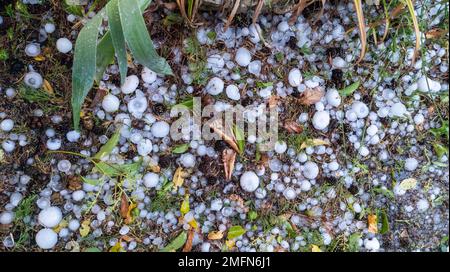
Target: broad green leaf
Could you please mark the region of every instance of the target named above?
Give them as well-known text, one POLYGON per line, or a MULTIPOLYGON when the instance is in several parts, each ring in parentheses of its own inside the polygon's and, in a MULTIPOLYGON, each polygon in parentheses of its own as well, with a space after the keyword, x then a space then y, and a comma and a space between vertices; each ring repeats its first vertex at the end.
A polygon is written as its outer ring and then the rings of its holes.
POLYGON ((120 19, 119 12, 118 4, 119 0, 111 0, 106 7, 108 18, 108 22, 110 30, 111 37, 118 63, 120 74, 121 84, 124 84, 127 72, 127 57, 125 40, 121 23, 120 19))
POLYGON ((236 125, 234 125, 234 132, 236 140, 239 150, 240 153, 242 154, 245 148, 245 138, 244 133, 240 127, 236 125))
POLYGON ((114 61, 114 49, 110 32, 108 31, 102 38, 98 44, 97 47, 97 51, 96 70, 95 81, 99 83, 102 79, 107 66, 113 63, 114 61))
POLYGON ((241 226, 233 226, 228 230, 227 239, 233 239, 238 237, 241 236, 246 233, 246 230, 241 226))
POLYGON ((434 149, 438 158, 440 159, 444 154, 448 154, 449 152, 448 148, 438 143, 434 143, 433 146, 434 149))
POLYGON ((163 252, 174 252, 180 248, 186 243, 187 237, 187 232, 185 231, 183 231, 173 240, 165 247, 160 251, 163 252))
POLYGON ((193 97, 190 98, 180 103, 173 106, 173 107, 180 106, 184 106, 192 110, 193 108, 193 104, 194 102, 193 97))
POLYGON ((142 160, 133 163, 127 164, 112 164, 104 162, 99 162, 95 164, 95 169, 101 173, 109 177, 119 177, 117 176, 131 177, 137 174, 142 164, 142 160))
POLYGON ((120 137, 120 129, 117 129, 115 133, 112 136, 100 149, 93 158, 98 160, 105 156, 109 155, 116 146, 118 144, 120 137))
POLYGON ((172 153, 179 154, 185 153, 189 148, 189 143, 184 143, 186 144, 182 144, 175 147, 172 151, 172 153))
POLYGON ((379 211, 379 216, 381 219, 381 224, 382 224, 381 228, 379 232, 380 234, 384 234, 388 232, 389 230, 389 222, 388 217, 386 211, 382 210, 379 211))
POLYGON ((255 220, 258 216, 257 212, 255 211, 249 211, 248 216, 249 220, 251 221, 255 220))
POLYGON ((100 179, 92 179, 81 176, 82 181, 85 183, 95 186, 99 185, 101 181, 100 179))
POLYGON ((360 85, 360 81, 356 81, 358 82, 355 82, 341 90, 339 90, 339 94, 344 97, 351 95, 351 94, 357 90, 360 85))
POLYGON ((119 1, 119 13, 125 39, 135 59, 141 64, 147 67, 157 73, 169 75, 173 74, 171 69, 166 60, 158 55, 155 49, 152 41, 146 27, 145 22, 138 4, 137 0, 130 0, 128 1, 119 1))
POLYGON ((98 30, 102 22, 103 17, 103 13, 100 12, 90 20, 81 30, 76 41, 73 64, 72 77, 72 95, 71 100, 74 126, 75 130, 79 130, 80 113, 83 101, 93 85, 96 71, 96 58, 97 46, 98 30))
POLYGON ((361 239, 361 234, 359 233, 353 233, 353 234, 349 236, 348 243, 348 251, 351 252, 359 252, 359 247, 360 249, 359 242, 360 237, 361 239))

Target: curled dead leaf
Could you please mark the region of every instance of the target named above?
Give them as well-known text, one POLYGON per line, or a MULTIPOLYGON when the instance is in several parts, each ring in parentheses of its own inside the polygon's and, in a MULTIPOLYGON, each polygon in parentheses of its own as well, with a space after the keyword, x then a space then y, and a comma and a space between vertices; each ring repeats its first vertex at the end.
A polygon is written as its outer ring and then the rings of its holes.
POLYGON ((223 231, 213 231, 208 234, 208 239, 211 240, 218 240, 222 239, 224 235, 223 231))
POLYGON ((230 148, 223 150, 222 155, 222 160, 224 165, 225 179, 227 180, 231 180, 231 178, 234 168, 236 156, 236 152, 232 149, 228 149, 230 148))
POLYGON ((377 215, 373 214, 372 214, 368 216, 368 231, 375 234, 378 233, 378 229, 377 222, 378 224, 377 215))
POLYGON ((43 87, 43 88, 48 94, 53 95, 54 95, 54 90, 50 83, 45 79, 44 78, 43 87))
POLYGON ((192 249, 192 244, 195 233, 195 230, 193 229, 191 229, 188 234, 188 236, 185 244, 182 251, 185 252, 190 252, 192 249))
POLYGON ((183 169, 182 167, 178 167, 176 170, 172 180, 173 184, 173 189, 176 190, 183 184, 184 180, 187 176, 187 174, 183 169))
POLYGON ((284 128, 290 133, 296 133, 298 134, 303 132, 303 127, 299 125, 296 121, 288 121, 284 123, 284 128))
POLYGON ((127 198, 125 194, 126 193, 122 193, 121 199, 120 212, 121 217, 125 219, 127 216, 129 208, 129 203, 127 198))
POLYGON ((228 143, 233 150, 239 153, 240 152, 238 147, 237 142, 231 129, 225 130, 220 122, 220 120, 215 120, 209 124, 210 128, 216 133, 227 143, 228 143))
POLYGON ((301 104, 306 105, 311 105, 316 103, 319 102, 324 95, 324 91, 320 88, 318 87, 314 87, 316 88, 308 89, 307 89, 303 92, 298 100, 301 104))

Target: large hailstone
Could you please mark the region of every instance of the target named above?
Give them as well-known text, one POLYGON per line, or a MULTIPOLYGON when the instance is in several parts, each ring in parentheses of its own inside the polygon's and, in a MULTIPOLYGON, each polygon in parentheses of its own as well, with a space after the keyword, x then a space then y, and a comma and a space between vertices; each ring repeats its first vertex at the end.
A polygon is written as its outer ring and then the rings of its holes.
POLYGON ((7 225, 12 223, 14 219, 14 214, 12 212, 8 211, 3 211, 5 212, 0 213, 0 225, 7 225))
POLYGON ((58 240, 58 236, 55 231, 49 228, 44 228, 39 231, 36 235, 35 240, 37 245, 42 249, 49 249, 53 248, 56 244, 58 240))
POLYGON ((122 93, 127 94, 133 93, 137 88, 139 84, 139 78, 135 75, 131 75, 127 77, 126 78, 124 83, 121 87, 121 89, 122 93))
POLYGON ((294 68, 290 70, 288 77, 289 84, 293 87, 298 87, 302 81, 302 76, 300 70, 296 68, 294 68))
POLYGON ((71 41, 69 39, 65 38, 61 38, 57 40, 56 45, 58 51, 65 54, 71 51, 73 46, 71 41))
POLYGON ((398 103, 393 104, 390 109, 389 112, 389 116, 394 117, 404 117, 407 112, 406 106, 400 102, 396 102, 398 103))
POLYGON ((14 126, 14 121, 11 119, 7 119, 3 120, 0 124, 0 130, 5 131, 3 132, 8 132, 12 130, 14 126))
POLYGON ((422 92, 439 92, 441 89, 441 85, 440 83, 429 78, 425 76, 423 76, 418 80, 417 85, 418 83, 418 90, 422 92))
POLYGON ((307 161, 309 162, 306 162, 303 168, 303 170, 302 172, 304 177, 308 179, 314 179, 318 176, 319 172, 319 168, 315 162, 307 161))
POLYGON ((366 104, 360 101, 357 101, 353 103, 351 107, 352 109, 356 114, 358 118, 364 118, 368 116, 369 114, 369 109, 366 104))
POLYGON ((143 95, 139 95, 129 101, 128 104, 128 111, 136 118, 141 118, 143 113, 144 113, 148 106, 148 103, 146 97, 143 95))
POLYGON ((328 104, 332 106, 337 107, 339 106, 341 102, 341 98, 339 93, 338 91, 334 89, 329 89, 331 90, 328 90, 325 96, 326 99, 328 104))
POLYGON ((209 56, 207 60, 207 68, 209 68, 213 70, 213 72, 218 71, 224 67, 225 63, 225 62, 222 56, 218 54, 214 54, 214 55, 209 56))
POLYGON ((119 98, 111 94, 109 94, 105 96, 102 101, 102 107, 106 112, 111 113, 116 111, 119 109, 120 103, 119 98))
POLYGON ((29 43, 31 44, 27 44, 25 48, 25 53, 27 56, 34 57, 38 56, 41 53, 40 46, 38 43, 29 43))
POLYGON ((51 206, 49 207, 44 209, 39 213, 38 218, 39 223, 44 226, 50 228, 56 227, 61 222, 62 218, 62 213, 60 209, 57 207, 51 206))
POLYGON ((217 95, 221 93, 223 93, 222 92, 224 88, 224 84, 223 80, 217 77, 212 77, 214 78, 211 78, 206 86, 206 90, 209 94, 213 95, 217 95))
POLYGON ((259 179, 255 172, 251 171, 247 171, 242 174, 240 178, 240 184, 242 189, 247 192, 254 192, 259 186, 259 179))
POLYGON ((138 142, 137 147, 137 151, 139 155, 144 156, 148 155, 153 150, 153 146, 151 141, 149 140, 151 139, 142 139, 138 142))
POLYGON ((41 75, 39 73, 32 71, 25 74, 24 79, 25 84, 30 87, 36 89, 37 89, 41 87, 43 83, 43 79, 41 75))
POLYGON ((315 129, 320 130, 327 128, 330 122, 330 116, 328 112, 329 111, 317 111, 314 115, 312 119, 312 123, 315 129))
POLYGON ((149 188, 153 188, 157 186, 159 181, 159 175, 155 173, 148 173, 144 175, 143 180, 144 185, 149 188))
POLYGON ((250 64, 251 60, 251 54, 249 50, 243 47, 242 47, 238 49, 235 56, 235 60, 238 65, 243 67, 247 67, 250 64))
POLYGON ((180 157, 181 163, 185 168, 191 168, 195 166, 195 156, 189 153, 185 153, 180 157))
POLYGON ((142 79, 145 83, 150 84, 156 81, 157 77, 157 74, 153 71, 150 69, 146 67, 144 67, 143 72, 142 70, 141 77, 142 79))
POLYGON ((240 98, 240 93, 238 87, 236 85, 232 84, 233 85, 228 85, 226 88, 226 93, 227 97, 233 100, 239 100, 240 98))
POLYGON ((157 122, 156 122, 152 125, 151 130, 152 135, 157 138, 162 138, 166 137, 169 133, 170 132, 170 128, 169 124, 164 121, 159 121, 157 122))

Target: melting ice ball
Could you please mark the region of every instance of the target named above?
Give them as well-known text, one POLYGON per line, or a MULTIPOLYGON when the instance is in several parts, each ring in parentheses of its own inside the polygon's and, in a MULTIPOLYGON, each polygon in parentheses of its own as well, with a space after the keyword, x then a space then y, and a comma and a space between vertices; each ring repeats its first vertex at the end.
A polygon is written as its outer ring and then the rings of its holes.
POLYGON ((259 186, 259 179, 255 172, 251 171, 247 171, 242 174, 240 178, 240 184, 242 189, 247 192, 254 192, 259 186))
POLYGON ((62 213, 60 209, 57 207, 51 206, 44 209, 39 213, 38 218, 39 223, 44 226, 50 228, 56 227, 61 221, 62 219, 62 213))
POLYGON ((42 249, 49 249, 53 248, 56 244, 58 240, 58 236, 55 231, 49 228, 44 228, 39 231, 36 235, 35 240, 36 240, 36 244, 42 249))
POLYGON ((61 38, 57 40, 56 45, 58 51, 65 54, 71 51, 73 46, 71 41, 69 39, 65 38, 61 38))

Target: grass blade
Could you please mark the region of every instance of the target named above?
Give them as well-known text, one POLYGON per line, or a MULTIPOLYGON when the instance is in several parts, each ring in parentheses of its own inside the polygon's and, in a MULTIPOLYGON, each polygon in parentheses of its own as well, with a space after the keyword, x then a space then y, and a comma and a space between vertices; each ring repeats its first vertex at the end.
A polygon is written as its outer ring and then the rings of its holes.
POLYGON ((153 45, 153 43, 147 30, 144 19, 142 16, 137 0, 131 0, 127 1, 119 1, 119 12, 125 38, 126 41, 134 57, 139 63, 160 74, 172 75, 172 71, 166 60, 158 55, 153 45))
POLYGON ((114 148, 115 148, 118 143, 120 139, 120 128, 116 130, 116 131, 111 137, 100 149, 93 158, 96 159, 100 160, 103 157, 110 154, 114 148))
POLYGON ((79 130, 80 113, 83 101, 91 88, 92 88, 94 82, 94 78, 96 74, 96 58, 97 48, 98 30, 102 22, 103 17, 103 13, 100 12, 90 20, 79 33, 75 46, 72 75, 72 95, 71 100, 74 126, 75 130, 79 130))
POLYGON ((108 17, 108 21, 112 42, 117 59, 120 73, 121 84, 124 84, 127 73, 127 57, 125 40, 121 23, 120 19, 119 12, 118 4, 119 0, 111 0, 106 7, 108 17))
POLYGON ((420 31, 416 15, 415 14, 414 7, 412 1, 413 0, 405 0, 408 7, 408 9, 409 13, 410 13, 414 28, 416 39, 415 44, 415 48, 412 60, 412 65, 414 65, 415 61, 415 60, 420 49, 420 31))
POLYGON ((366 48, 367 39, 366 37, 365 22, 364 15, 362 9, 362 5, 361 0, 352 0, 354 1, 355 9, 357 14, 358 22, 358 28, 360 33, 361 47, 361 51, 360 56, 357 62, 358 64, 363 59, 365 54, 366 48))

